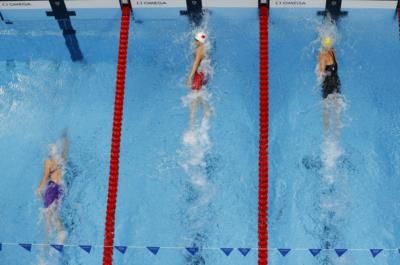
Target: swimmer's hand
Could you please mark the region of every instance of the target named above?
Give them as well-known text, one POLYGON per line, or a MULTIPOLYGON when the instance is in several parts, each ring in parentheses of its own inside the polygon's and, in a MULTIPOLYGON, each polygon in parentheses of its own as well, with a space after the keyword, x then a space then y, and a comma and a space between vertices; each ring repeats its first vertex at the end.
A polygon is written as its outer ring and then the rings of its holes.
POLYGON ((318 83, 322 84, 326 75, 326 73, 324 72, 319 72, 317 78, 318 83))
POLYGON ((37 197, 42 198, 43 197, 42 193, 41 188, 38 188, 36 192, 37 197))
POLYGON ((193 78, 194 77, 190 76, 189 77, 187 80, 186 84, 189 88, 190 87, 192 86, 192 82, 193 78))

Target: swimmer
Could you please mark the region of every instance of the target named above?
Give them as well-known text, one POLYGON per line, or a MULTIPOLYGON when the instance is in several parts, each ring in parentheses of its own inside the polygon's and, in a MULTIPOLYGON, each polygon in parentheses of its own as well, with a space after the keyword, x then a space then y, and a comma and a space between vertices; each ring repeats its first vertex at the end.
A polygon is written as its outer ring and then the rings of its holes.
POLYGON ((195 57, 192 68, 187 81, 187 86, 191 88, 193 93, 196 93, 196 96, 191 105, 190 124, 192 126, 195 119, 197 106, 200 104, 204 107, 204 115, 207 119, 211 112, 208 104, 199 93, 207 83, 207 69, 206 62, 208 58, 206 50, 205 43, 207 39, 207 35, 203 32, 198 32, 195 36, 195 44, 196 46, 195 57))
POLYGON ((45 159, 43 176, 37 191, 37 195, 43 200, 46 216, 47 234, 49 235, 52 227, 55 227, 57 232, 60 244, 63 244, 65 239, 65 232, 58 212, 62 198, 64 194, 63 183, 63 171, 66 163, 68 151, 68 140, 66 131, 65 130, 62 136, 63 148, 62 153, 59 152, 57 144, 50 144, 49 157, 46 161, 45 159))
MULTIPOLYGON (((329 108, 331 104, 332 100, 338 106, 338 96, 341 92, 341 85, 340 80, 338 74, 338 62, 337 62, 335 49, 333 48, 334 42, 332 38, 328 36, 324 36, 321 41, 322 49, 320 53, 319 60, 319 74, 322 79, 322 96, 324 100, 324 128, 326 132, 329 128, 329 108)), ((339 120, 339 115, 336 115, 336 119, 337 125, 339 120)), ((339 108, 336 109, 339 110, 339 108)))
POLYGON ((333 39, 329 37, 324 37, 322 40, 322 50, 320 54, 319 61, 319 70, 322 77, 324 78, 322 86, 323 90, 323 95, 322 95, 324 99, 328 97, 328 95, 333 94, 340 93, 340 80, 338 76, 338 64, 336 58, 336 53, 333 47, 333 39))

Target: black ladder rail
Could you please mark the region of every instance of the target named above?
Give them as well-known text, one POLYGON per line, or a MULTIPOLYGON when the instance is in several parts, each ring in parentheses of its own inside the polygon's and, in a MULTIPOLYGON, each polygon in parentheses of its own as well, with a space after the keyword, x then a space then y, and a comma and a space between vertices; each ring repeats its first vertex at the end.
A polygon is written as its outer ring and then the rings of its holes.
POLYGON ((343 11, 341 10, 342 0, 326 0, 326 4, 325 9, 324 11, 317 11, 317 15, 326 17, 329 14, 333 20, 338 21, 341 17, 349 15, 347 11, 343 11))
POLYGON ((258 0, 258 8, 260 8, 264 6, 266 6, 268 11, 269 11, 270 7, 270 0, 258 0))
POLYGON ((119 3, 122 10, 123 6, 128 5, 132 13, 133 9, 133 6, 131 2, 131 0, 119 0, 119 3))
POLYGON ((0 11, 0 20, 4 22, 6 24, 13 24, 13 22, 7 19, 6 20, 0 11))
POLYGON ((189 20, 195 24, 197 26, 201 25, 202 20, 204 15, 202 0, 186 0, 186 2, 187 10, 182 10, 180 11, 180 15, 184 15, 188 16, 189 20))
POLYGON ((64 0, 49 0, 50 5, 53 11, 46 11, 47 16, 54 16, 58 24, 60 29, 62 30, 64 39, 65 39, 65 43, 69 51, 72 61, 83 61, 84 57, 80 48, 78 40, 76 36, 76 32, 73 27, 71 21, 70 16, 76 16, 75 11, 68 11, 64 0))

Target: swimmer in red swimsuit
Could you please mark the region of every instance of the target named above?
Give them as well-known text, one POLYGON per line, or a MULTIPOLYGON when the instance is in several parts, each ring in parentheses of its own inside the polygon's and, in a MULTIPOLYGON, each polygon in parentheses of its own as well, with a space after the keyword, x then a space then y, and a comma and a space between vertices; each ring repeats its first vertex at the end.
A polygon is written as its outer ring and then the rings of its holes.
MULTIPOLYGON (((198 32, 195 36, 195 43, 196 47, 195 56, 191 72, 189 75, 187 82, 187 86, 191 88, 193 92, 197 93, 201 91, 201 90, 207 82, 206 69, 207 68, 206 63, 207 60, 205 43, 207 39, 207 35, 203 32, 198 32)), ((205 110, 205 117, 208 117, 210 114, 210 109, 207 102, 200 96, 194 99, 191 105, 191 109, 190 124, 193 125, 195 117, 197 106, 200 104, 202 104, 205 110)))

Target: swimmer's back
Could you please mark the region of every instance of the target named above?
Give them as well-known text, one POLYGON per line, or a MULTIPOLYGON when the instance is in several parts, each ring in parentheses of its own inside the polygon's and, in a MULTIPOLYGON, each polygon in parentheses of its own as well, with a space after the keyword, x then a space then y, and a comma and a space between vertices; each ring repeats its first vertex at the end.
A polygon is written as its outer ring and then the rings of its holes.
POLYGON ((54 159, 50 159, 48 160, 46 160, 46 167, 48 167, 48 178, 56 183, 60 183, 62 179, 62 173, 61 169, 54 159))
POLYGON ((331 65, 335 64, 335 59, 336 55, 334 50, 331 50, 322 52, 321 51, 320 58, 324 61, 325 65, 331 65))

